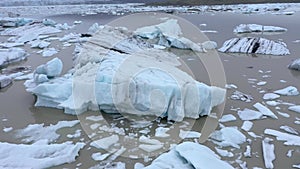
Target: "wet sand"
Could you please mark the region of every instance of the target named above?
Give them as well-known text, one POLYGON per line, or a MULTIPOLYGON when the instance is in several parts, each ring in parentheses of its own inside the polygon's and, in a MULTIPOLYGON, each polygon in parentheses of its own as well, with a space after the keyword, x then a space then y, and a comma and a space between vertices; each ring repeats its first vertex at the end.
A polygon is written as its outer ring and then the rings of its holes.
MULTIPOLYGON (((180 14, 179 16, 184 18, 198 26, 203 23, 207 23, 207 27, 199 27, 203 30, 215 30, 219 33, 207 33, 206 35, 212 40, 217 42, 220 47, 224 41, 235 36, 232 32, 234 27, 241 23, 255 23, 259 24, 281 26, 287 28, 288 32, 282 34, 269 36, 265 35, 263 37, 276 40, 281 39, 286 42, 292 55, 284 56, 274 56, 234 54, 227 54, 219 53, 224 66, 227 80, 228 83, 232 83, 237 85, 239 91, 252 95, 254 99, 251 103, 247 103, 227 99, 224 114, 232 114, 236 116, 238 120, 233 122, 224 123, 225 126, 241 126, 242 122, 238 117, 236 112, 229 109, 233 108, 249 108, 253 109, 252 105, 257 102, 263 102, 262 98, 263 94, 259 94, 257 88, 248 83, 248 78, 254 78, 259 80, 268 81, 267 85, 259 87, 267 91, 271 91, 292 85, 300 89, 300 73, 287 69, 287 65, 293 60, 300 56, 299 43, 293 43, 294 40, 300 39, 299 31, 300 27, 299 21, 300 13, 296 13, 292 16, 280 15, 246 15, 223 13, 219 13, 214 15, 208 14, 180 14), (259 73, 258 70, 266 71, 271 69, 271 77, 267 78, 261 77, 266 74, 259 73), (287 81, 287 83, 279 83, 282 79, 287 81)), ((33 106, 35 97, 25 91, 22 81, 15 81, 12 86, 0 92, 1 119, 7 118, 9 121, 1 121, 0 128, 12 126, 16 130, 24 127, 31 123, 41 123, 50 124, 62 120, 76 119, 76 116, 66 115, 59 110, 48 108, 37 108, 33 106)), ((59 15, 47 17, 53 19, 59 23, 66 22, 70 24, 75 20, 81 20, 84 22, 69 32, 84 32, 95 22, 102 24, 108 23, 118 16, 96 15, 87 16, 73 15, 59 15)), ((292 168, 292 164, 299 164, 300 154, 299 147, 293 146, 284 146, 282 142, 274 140, 276 157, 274 164, 275 168, 292 168), (289 149, 299 150, 294 152, 292 157, 288 158, 286 154, 289 149)), ((269 128, 279 130, 280 125, 288 125, 297 129, 300 129, 299 125, 294 124, 295 118, 300 116, 296 113, 288 111, 286 106, 280 106, 282 112, 286 112, 291 115, 290 119, 279 116, 279 120, 267 119, 254 121, 254 126, 252 131, 259 135, 263 134, 264 129, 269 128)), ((242 157, 242 161, 247 161, 248 169, 256 166, 264 168, 261 145, 261 138, 253 139, 247 133, 243 132, 247 137, 253 140, 251 146, 252 150, 259 157, 246 158, 242 157)), ((87 168, 95 165, 98 163, 91 159, 91 155, 95 150, 88 150, 88 144, 84 149, 80 151, 80 155, 74 163, 62 165, 53 168, 76 168, 76 164, 83 163, 79 168, 87 168)), ((199 63, 187 56, 180 57, 187 63, 198 81, 209 83, 208 77, 204 69, 199 67, 199 63)), ((55 55, 63 60, 64 64, 64 72, 72 67, 72 55, 73 47, 69 47, 55 55)), ((52 58, 42 58, 42 56, 32 53, 26 62, 22 62, 17 65, 30 65, 33 69, 37 66, 44 63, 52 58)), ((0 136, 2 143, 3 141, 20 143, 20 140, 14 138, 12 133, 5 133, 0 129, 0 136)), ((131 168, 138 161, 143 162, 143 160, 131 160, 127 158, 121 157, 115 161, 125 161, 127 168, 131 168)), ((300 96, 294 97, 281 97, 281 99, 287 102, 298 104, 300 103, 300 96)), ((233 150, 234 154, 245 151, 246 143, 238 150, 233 150)), ((204 143, 212 148, 216 146, 208 141, 204 143)), ((232 158, 222 158, 229 161, 235 160, 238 155, 232 158)), ((87 142, 89 139, 82 131, 82 135, 87 142)), ((227 94, 229 97, 233 91, 229 90, 227 94)), ((268 107, 275 112, 274 107, 268 107)), ((28 51, 32 50, 27 47, 28 51)), ((60 140, 64 140, 63 136, 60 140)), ((233 165, 237 167, 235 162, 233 165)), ((75 127, 80 129, 80 126, 75 127)), ((52 46, 56 44, 51 43, 52 46)), ((7 66, 10 68, 14 66, 7 66)), ((60 131, 63 133, 67 131, 60 131)))

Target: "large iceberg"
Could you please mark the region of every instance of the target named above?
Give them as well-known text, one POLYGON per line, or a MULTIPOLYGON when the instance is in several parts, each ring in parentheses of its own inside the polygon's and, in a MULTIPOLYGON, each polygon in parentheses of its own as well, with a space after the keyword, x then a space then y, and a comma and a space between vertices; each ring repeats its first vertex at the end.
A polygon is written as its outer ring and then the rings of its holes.
POLYGON ((198 118, 199 116, 208 115, 213 107, 219 105, 224 101, 225 93, 224 89, 212 86, 212 87, 194 80, 191 76, 176 67, 180 65, 175 54, 171 53, 166 50, 157 49, 125 28, 116 28, 105 26, 100 28, 99 32, 93 36, 91 40, 85 43, 79 54, 75 58, 75 65, 73 70, 61 77, 54 78, 44 83, 37 83, 32 79, 25 82, 28 91, 36 95, 37 99, 35 106, 43 106, 64 109, 66 114, 78 114, 88 110, 96 110, 100 109, 108 113, 126 113, 142 115, 151 115, 163 117, 167 116, 169 120, 180 121, 185 117, 198 118))
POLYGON ((219 49, 220 52, 241 53, 249 53, 247 54, 253 53, 257 54, 278 55, 286 55, 290 54, 289 50, 284 42, 278 41, 269 40, 264 38, 254 37, 244 37, 240 38, 233 38, 224 42, 223 46, 219 49))
POLYGON ((244 33, 261 32, 285 32, 288 30, 285 28, 274 26, 267 26, 255 24, 241 24, 239 25, 235 28, 233 32, 236 33, 244 33))
POLYGON ((185 142, 178 145, 168 152, 161 155, 156 159, 152 162, 152 164, 144 168, 145 169, 169 168, 176 169, 211 169, 215 169, 219 168, 226 169, 233 169, 233 167, 229 164, 221 160, 220 161, 220 157, 207 147, 196 143, 189 142, 185 142))

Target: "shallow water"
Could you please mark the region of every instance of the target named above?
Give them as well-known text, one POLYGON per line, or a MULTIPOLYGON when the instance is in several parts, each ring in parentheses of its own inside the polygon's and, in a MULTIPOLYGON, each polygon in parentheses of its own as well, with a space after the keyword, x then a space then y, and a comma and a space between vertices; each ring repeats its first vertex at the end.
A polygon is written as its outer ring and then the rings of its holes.
MULTIPOLYGON (((234 108, 249 108, 253 109, 252 105, 257 102, 263 102, 262 98, 263 94, 259 94, 257 88, 248 83, 248 78, 254 78, 259 80, 268 81, 267 85, 259 87, 264 90, 271 91, 292 85, 300 89, 300 73, 287 69, 287 65, 294 59, 299 57, 300 53, 300 43, 293 43, 294 40, 300 39, 299 31, 300 27, 299 19, 300 13, 297 13, 291 16, 283 15, 273 15, 269 14, 261 15, 246 15, 227 13, 220 13, 216 14, 180 14, 179 16, 186 19, 199 27, 199 24, 206 23, 207 27, 200 27, 203 30, 215 30, 219 33, 207 33, 206 35, 212 40, 217 42, 220 47, 224 41, 235 36, 232 32, 234 27, 241 23, 253 23, 286 27, 289 31, 278 35, 261 35, 264 37, 276 40, 281 39, 286 42, 292 55, 284 56, 274 56, 235 54, 227 54, 219 53, 221 59, 225 69, 227 83, 232 83, 237 85, 239 91, 252 95, 255 99, 250 103, 245 103, 240 101, 226 100, 225 110, 224 114, 233 114, 238 118, 236 112, 229 109, 234 108), (266 74, 259 73, 258 70, 266 71, 271 69, 271 77, 267 78, 261 77, 266 74), (287 81, 287 83, 279 83, 282 79, 287 81)), ((33 106, 35 97, 25 91, 22 81, 15 81, 12 86, 0 91, 0 118, 9 120, 0 122, 0 128, 12 126, 15 129, 20 129, 31 123, 44 123, 48 124, 55 123, 60 120, 66 120, 75 119, 78 117, 63 114, 61 110, 46 108, 37 108, 33 106)), ((86 16, 74 15, 60 15, 46 17, 53 19, 59 23, 65 23, 71 24, 76 20, 81 20, 84 22, 68 32, 76 32, 81 33, 86 32, 89 26, 96 22, 103 24, 107 23, 119 17, 104 15, 90 15, 86 16)), ((299 147, 291 146, 284 146, 282 142, 274 140, 276 157, 274 162, 275 168, 292 168, 292 164, 299 164, 300 154, 299 147), (286 154, 289 149, 294 149, 299 151, 294 153, 291 158, 286 157, 286 154)), ((279 116, 279 120, 267 119, 254 121, 254 127, 250 130, 261 136, 265 128, 270 128, 278 130, 281 125, 288 125, 297 129, 300 129, 299 125, 294 124, 295 117, 300 117, 298 114, 288 111, 286 106, 280 106, 282 112, 286 112, 290 114, 291 118, 286 118, 279 116)), ((182 54, 181 59, 187 64, 194 74, 196 79, 209 84, 209 79, 205 70, 199 61, 195 60, 189 60, 193 57, 182 54)), ((245 133, 244 134, 253 140, 251 145, 252 151, 256 153, 258 157, 252 156, 253 158, 241 159, 247 161, 249 169, 256 166, 264 168, 261 145, 261 138, 254 139, 245 133)), ((53 168, 76 168, 76 164, 83 163, 79 168, 87 168, 98 164, 89 157, 95 150, 88 150, 89 144, 84 149, 80 151, 80 157, 73 163, 60 166, 53 168)), ((64 72, 72 67, 72 53, 74 46, 62 50, 56 55, 64 61, 64 72)), ((18 65, 30 65, 33 69, 37 66, 53 58, 43 58, 39 55, 31 53, 30 57, 24 62, 19 63, 18 65)), ((0 135, 1 141, 14 142, 18 143, 20 141, 15 139, 11 133, 5 133, 0 129, 0 135)), ((127 158, 121 157, 115 161, 123 161, 127 163, 127 168, 131 168, 138 161, 143 162, 143 160, 131 160, 127 158)), ((300 103, 300 96, 294 97, 281 97, 281 99, 287 102, 298 104, 300 103)), ((238 119, 237 121, 224 123, 225 126, 242 126, 242 121, 238 119)), ((234 150, 234 154, 245 151, 246 144, 239 150, 234 150)), ((234 161, 238 155, 233 158, 223 158, 229 161, 234 161)), ((89 142, 89 138, 82 132, 86 142, 89 142)), ((204 144, 214 147, 212 143, 208 141, 204 144)), ((229 90, 227 95, 230 96, 233 91, 229 90)), ((275 112, 274 107, 267 106, 275 112)), ((30 51, 37 51, 25 47, 30 51)), ((57 45, 52 42, 51 46, 57 45)), ((40 16, 38 19, 44 18, 40 16)), ((198 129, 201 127, 194 127, 198 129)), ((14 66, 8 66, 9 68, 14 66)))

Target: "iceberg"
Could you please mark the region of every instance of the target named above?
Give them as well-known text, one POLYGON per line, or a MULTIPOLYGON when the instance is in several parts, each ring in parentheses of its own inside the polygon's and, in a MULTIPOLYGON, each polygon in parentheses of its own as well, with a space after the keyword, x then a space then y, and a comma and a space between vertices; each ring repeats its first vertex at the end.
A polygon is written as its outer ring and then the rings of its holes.
POLYGON ((239 25, 235 28, 233 32, 236 33, 244 33, 261 32, 285 32, 288 30, 285 28, 274 26, 267 26, 256 24, 241 24, 239 25))
POLYGON ((243 37, 241 38, 233 38, 224 42, 223 46, 219 49, 220 52, 241 53, 246 53, 248 54, 253 53, 257 54, 276 55, 289 55, 290 53, 288 49, 286 44, 284 42, 278 41, 269 40, 264 38, 254 37, 243 37))
POLYGON ((10 48, 8 49, 0 49, 0 67, 4 66, 10 63, 21 61, 26 59, 28 55, 25 51, 24 49, 20 48, 10 48))
MULTIPOLYGON (((180 65, 176 55, 167 51, 153 48, 153 46, 124 28, 113 28, 108 26, 104 26, 94 35, 90 41, 86 42, 75 57, 75 66, 70 72, 61 77, 57 77, 43 83, 37 83, 32 79, 25 82, 26 89, 37 96, 37 101, 35 106, 43 106, 64 109, 66 114, 79 114, 89 110, 96 110, 100 109, 107 113, 119 113, 145 115, 151 115, 163 117, 168 117, 168 120, 180 121, 187 117, 196 119, 200 116, 208 115, 213 107, 223 103, 225 96, 225 89, 207 85, 194 80, 191 76, 176 67, 180 65)), ((40 72, 37 68, 36 72, 40 72)))
POLYGON ((29 145, 25 144, 16 144, 0 142, 0 168, 9 168, 20 169, 29 168, 38 169, 54 167, 62 164, 74 162, 76 157, 79 153, 79 150, 83 148, 86 145, 83 143, 79 143, 73 144, 69 142, 58 144, 46 144, 41 141, 34 144, 29 145))
POLYGON ((210 169, 215 168, 230 169, 234 169, 231 165, 219 159, 221 158, 206 146, 195 143, 189 142, 185 142, 178 145, 172 149, 168 152, 161 155, 153 161, 150 165, 145 167, 144 169, 170 168, 177 169, 194 169, 192 168, 201 169, 210 169))
POLYGON ((288 66, 289 69, 300 70, 300 58, 299 58, 295 60, 290 64, 288 66))
POLYGON ((0 75, 0 89, 4 88, 11 84, 12 83, 12 79, 9 77, 4 75, 0 75))

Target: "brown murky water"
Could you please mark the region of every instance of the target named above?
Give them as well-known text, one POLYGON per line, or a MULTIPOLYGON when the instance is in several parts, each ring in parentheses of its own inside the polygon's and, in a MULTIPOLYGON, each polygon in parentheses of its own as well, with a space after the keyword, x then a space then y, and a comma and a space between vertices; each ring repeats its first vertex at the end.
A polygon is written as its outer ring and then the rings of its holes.
MULTIPOLYGON (((215 30, 219 33, 207 33, 206 35, 212 40, 217 42, 220 47, 224 41, 235 36, 232 31, 235 26, 241 23, 253 23, 286 27, 288 32, 277 35, 256 35, 276 40, 281 39, 286 42, 292 55, 284 56, 271 56, 235 54, 219 54, 224 66, 227 82, 238 85, 238 90, 253 96, 254 100, 250 103, 246 103, 227 99, 224 113, 238 115, 230 108, 251 108, 254 103, 263 101, 262 98, 263 94, 260 94, 257 86, 253 88, 253 84, 248 83, 248 78, 254 78, 258 80, 267 81, 267 85, 260 87, 260 90, 271 91, 291 85, 295 86, 300 89, 300 73, 287 69, 287 65, 294 59, 298 58, 300 54, 300 44, 291 42, 300 38, 300 22, 299 24, 300 12, 291 16, 281 15, 245 15, 226 13, 221 13, 217 14, 184 14, 178 15, 198 26, 203 23, 207 23, 207 27, 199 27, 204 30, 215 30), (263 74, 259 73, 258 70, 266 71, 271 69, 271 77, 263 78, 263 74), (286 80, 288 83, 280 83, 280 80, 286 80)), ((66 115, 60 110, 45 108, 37 108, 33 106, 35 97, 25 91, 22 81, 15 81, 10 87, 0 91, 0 118, 8 121, 0 121, 0 128, 11 127, 15 129, 20 129, 32 123, 41 123, 50 124, 62 120, 78 119, 76 116, 66 115)), ((98 15, 83 16, 77 15, 60 15, 47 17, 55 20, 59 23, 65 23, 71 24, 76 20, 80 20, 84 21, 69 32, 85 33, 91 24, 95 22, 102 24, 108 23, 118 16, 98 15)), ((276 159, 274 162, 275 168, 282 169, 292 168, 292 164, 299 164, 300 154, 299 147, 293 146, 284 146, 283 143, 275 140, 274 142, 275 146, 276 159), (292 157, 288 158, 286 154, 289 149, 294 149, 299 151, 294 152, 292 157)), ((280 106, 282 112, 287 112, 292 117, 286 118, 279 116, 279 120, 267 119, 254 121, 254 127, 250 130, 261 136, 265 128, 270 128, 278 130, 281 125, 288 125, 300 130, 300 126, 294 123, 296 117, 300 117, 298 114, 288 111, 286 106, 280 106)), ((247 159, 241 158, 247 162, 249 169, 256 166, 264 168, 261 145, 261 138, 255 139, 245 133, 244 134, 253 141, 251 144, 252 152, 258 155, 247 159)), ((75 163, 58 166, 53 168, 76 168, 77 164, 81 163, 80 168, 87 168, 98 164, 90 158, 91 154, 97 150, 92 149, 88 151, 88 144, 81 152, 75 163)), ((197 60, 191 60, 191 56, 182 54, 181 58, 187 64, 194 74, 196 79, 209 84, 209 79, 205 70, 197 60)), ((56 56, 62 59, 64 63, 64 72, 72 67, 72 54, 74 47, 68 47, 64 49, 53 42, 50 46, 54 46, 62 50, 56 56)), ((33 69, 37 66, 53 58, 54 57, 46 58, 34 53, 37 50, 33 50, 26 46, 27 51, 31 51, 30 57, 25 61, 17 64, 20 65, 30 65, 33 69)), ((10 133, 5 133, 0 129, 0 137, 2 142, 20 142, 10 133)), ((128 160, 128 158, 120 157, 117 161, 125 161, 127 168, 132 168, 135 163, 142 160, 128 160)), ((300 96, 294 97, 281 97, 281 99, 287 102, 298 104, 300 103, 300 96)), ((238 120, 233 122, 224 123, 225 126, 242 126, 242 120, 238 120)), ((238 150, 234 150, 234 154, 245 151, 246 143, 238 150)), ((223 158, 229 161, 234 161, 238 155, 233 158, 223 158)), ((211 147, 215 147, 212 143, 207 141, 205 144, 211 147)), ((82 132, 86 142, 89 142, 89 138, 82 132)), ((233 91, 229 90, 227 95, 230 96, 233 91)), ((275 107, 268 107, 275 112, 275 107)), ((38 19, 44 18, 40 16, 38 19)), ((63 136, 60 140, 64 140, 63 136)), ((80 126, 75 127, 80 129, 80 126)), ((60 131, 63 133, 67 131, 60 131)), ((14 67, 14 65, 8 67, 14 67)))

